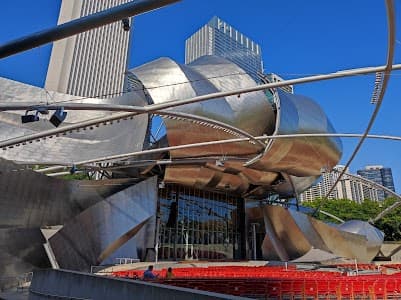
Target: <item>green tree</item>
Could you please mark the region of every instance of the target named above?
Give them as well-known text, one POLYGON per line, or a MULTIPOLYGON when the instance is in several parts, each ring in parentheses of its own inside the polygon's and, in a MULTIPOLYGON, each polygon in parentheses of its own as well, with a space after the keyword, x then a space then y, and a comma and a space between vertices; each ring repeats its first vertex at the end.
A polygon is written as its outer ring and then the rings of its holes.
MULTIPOLYGON (((326 200, 318 199, 309 202, 305 202, 301 205, 313 208, 317 208, 323 200, 322 210, 331 214, 332 214, 345 221, 351 220, 353 219, 367 221, 377 216, 380 212, 393 204, 397 200, 394 198, 388 198, 383 201, 379 202, 367 199, 360 204, 354 201, 346 199, 330 199, 326 200)), ((379 220, 374 224, 377 228, 383 231, 385 235, 385 240, 390 241, 401 240, 400 223, 401 225, 401 205, 379 220)), ((335 220, 321 213, 316 217, 322 221, 334 223, 335 220)))

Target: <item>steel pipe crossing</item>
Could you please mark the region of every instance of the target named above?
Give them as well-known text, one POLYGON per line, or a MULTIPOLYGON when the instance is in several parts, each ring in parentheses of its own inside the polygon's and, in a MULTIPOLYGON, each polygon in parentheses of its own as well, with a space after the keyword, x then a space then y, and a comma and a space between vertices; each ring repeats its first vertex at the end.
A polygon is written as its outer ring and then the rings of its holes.
MULTIPOLYGON (((396 39, 395 34, 396 27, 395 22, 395 13, 394 4, 393 0, 386 0, 386 9, 387 15, 388 33, 387 52, 386 65, 383 74, 384 75, 374 112, 373 112, 366 129, 365 130, 363 135, 354 150, 340 175, 335 182, 330 190, 324 195, 326 200, 333 190, 335 185, 339 182, 339 178, 340 178, 344 175, 345 171, 350 165, 353 160, 356 156, 370 131, 376 119, 378 113, 380 109, 387 87, 390 77, 390 75, 393 70, 394 51, 396 39)), ((324 199, 316 209, 313 215, 315 215, 323 204, 324 199)))
MULTIPOLYGON (((112 156, 104 157, 96 159, 84 161, 76 162, 75 164, 76 166, 102 162, 106 161, 126 159, 132 157, 149 154, 161 153, 167 151, 191 148, 213 145, 235 143, 241 142, 250 141, 250 138, 236 138, 234 139, 220 140, 198 143, 174 146, 160 148, 140 151, 112 156)), ((358 138, 362 137, 362 134, 344 133, 311 133, 309 134, 292 134, 286 135, 264 136, 254 137, 260 141, 270 139, 281 139, 299 137, 335 137, 354 138, 358 138)), ((401 141, 401 137, 396 136, 380 135, 368 135, 367 138, 401 141)), ((37 170, 35 171, 42 173, 60 170, 67 166, 58 166, 54 166, 37 170)))
MULTIPOLYGON (((67 110, 97 110, 120 111, 125 111, 127 112, 116 114, 110 116, 98 118, 61 127, 33 134, 7 140, 0 143, 0 148, 16 146, 18 144, 24 143, 42 138, 60 134, 70 131, 114 121, 132 117, 141 113, 149 113, 158 114, 162 110, 186 104, 200 102, 213 99, 268 89, 280 87, 287 85, 291 85, 338 78, 367 74, 371 73, 382 72, 386 69, 386 66, 359 68, 321 75, 310 76, 278 82, 260 85, 254 87, 234 90, 226 92, 218 92, 181 100, 171 101, 166 103, 154 104, 143 107, 134 106, 114 105, 83 104, 73 103, 68 103, 45 105, 38 105, 37 103, 30 105, 24 104, 18 105, 0 104, 0 111, 13 110, 22 110, 33 109, 38 106, 51 110, 55 110, 63 106, 67 110)), ((392 70, 401 70, 401 64, 392 65, 392 70)))
MULTIPOLYGON (((368 222, 372 224, 373 224, 390 212, 401 205, 401 195, 399 195, 390 189, 386 187, 368 179, 364 178, 365 177, 356 176, 347 172, 344 174, 355 179, 359 181, 364 182, 378 189, 384 190, 386 193, 390 194, 398 200, 393 204, 385 209, 381 212, 374 218, 369 220, 368 222)), ((334 170, 335 172, 340 173, 340 172, 334 170)))
POLYGON ((52 42, 62 39, 102 26, 130 17, 156 9, 179 1, 181 0, 136 0, 93 14, 59 25, 50 29, 44 30, 10 42, 0 46, 0 59, 52 42))

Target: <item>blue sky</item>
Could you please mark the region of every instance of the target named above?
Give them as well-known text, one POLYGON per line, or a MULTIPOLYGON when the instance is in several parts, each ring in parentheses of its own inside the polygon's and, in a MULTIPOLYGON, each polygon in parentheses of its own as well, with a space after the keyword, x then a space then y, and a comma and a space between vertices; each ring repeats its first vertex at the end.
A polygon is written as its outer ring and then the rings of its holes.
MULTIPOLYGON (((251 0, 247 1, 209 0, 184 0, 179 3, 135 18, 130 61, 130 68, 163 56, 170 57, 180 62, 184 62, 184 49, 185 39, 202 26, 215 14, 261 45, 262 49, 265 71, 278 73, 285 78, 294 78, 312 74, 328 73, 343 69, 369 66, 384 65, 386 61, 387 43, 387 27, 385 2, 374 0, 352 0, 324 1, 320 0, 292 1, 251 0)), ((366 127, 374 108, 370 101, 373 88, 374 75, 297 85, 294 92, 312 97, 323 107, 338 132, 361 133, 366 127)), ((2 0, 0 6, 0 44, 24 35, 53 26, 57 22, 60 0, 2 0)), ((39 86, 44 86, 51 45, 47 45, 0 61, 0 76, 39 86)), ((351 171, 354 172, 368 164, 379 164, 392 168, 397 192, 401 192, 401 142, 369 140, 364 145, 351 166, 351 171)), ((387 90, 380 113, 371 133, 401 136, 401 128, 399 124, 401 108, 401 72, 394 72, 387 90)), ((344 151, 342 163, 346 162, 357 142, 356 140, 343 139, 344 151)), ((395 63, 401 63, 401 34, 397 32, 395 63)), ((396 16, 401 16, 401 7, 396 7, 396 16)), ((396 24, 401 31, 401 22, 400 17, 396 24)), ((401 5, 400 1, 395 1, 397 6, 401 5)))

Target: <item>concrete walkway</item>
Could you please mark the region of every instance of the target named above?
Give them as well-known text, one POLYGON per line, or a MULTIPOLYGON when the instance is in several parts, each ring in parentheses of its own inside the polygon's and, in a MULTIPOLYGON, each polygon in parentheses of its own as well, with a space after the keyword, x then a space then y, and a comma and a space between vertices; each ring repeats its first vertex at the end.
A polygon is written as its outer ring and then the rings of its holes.
POLYGON ((183 261, 179 262, 171 261, 163 261, 158 263, 152 262, 139 262, 131 264, 127 264, 115 265, 107 267, 96 273, 100 275, 118 271, 137 270, 145 270, 149 265, 153 265, 155 270, 165 269, 169 267, 176 268, 201 267, 218 266, 264 266, 268 264, 268 261, 248 261, 226 262, 218 262, 196 261, 183 261))
POLYGON ((13 289, 4 292, 0 292, 0 299, 15 300, 28 300, 29 298, 29 291, 28 289, 20 290, 13 289))

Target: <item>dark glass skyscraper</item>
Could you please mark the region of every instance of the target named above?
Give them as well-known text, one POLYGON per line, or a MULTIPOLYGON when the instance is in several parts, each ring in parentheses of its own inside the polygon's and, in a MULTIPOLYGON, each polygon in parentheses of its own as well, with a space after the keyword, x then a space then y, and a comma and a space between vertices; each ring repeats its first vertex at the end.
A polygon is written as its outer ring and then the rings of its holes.
MULTIPOLYGON (((382 185, 387 188, 393 191, 395 191, 395 190, 392 173, 391 168, 383 168, 385 167, 378 165, 380 166, 366 166, 364 170, 359 170, 358 169, 357 174, 378 184, 382 185)), ((383 191, 378 191, 379 200, 382 200, 389 196, 388 194, 383 191)))
POLYGON ((215 16, 204 26, 186 40, 185 63, 188 64, 202 56, 209 55, 214 55, 226 58, 239 66, 253 78, 257 81, 259 81, 257 74, 258 72, 263 73, 263 66, 261 50, 259 45, 241 33, 219 18, 215 16))

